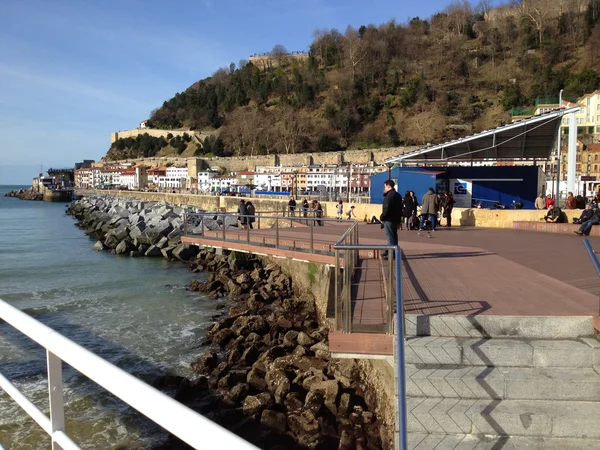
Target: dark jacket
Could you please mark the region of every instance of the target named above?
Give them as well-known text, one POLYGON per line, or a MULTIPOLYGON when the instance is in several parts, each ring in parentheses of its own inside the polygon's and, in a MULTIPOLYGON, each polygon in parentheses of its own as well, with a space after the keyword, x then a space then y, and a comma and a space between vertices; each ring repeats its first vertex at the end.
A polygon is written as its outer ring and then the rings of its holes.
POLYGON ((413 213, 415 206, 412 197, 409 195, 405 195, 403 202, 403 216, 406 217, 410 217, 413 213))
POLYGON ((249 223, 254 223, 255 221, 255 209, 254 205, 250 202, 249 201, 246 205, 247 213, 249 217, 249 223))
POLYGON ((445 199, 443 204, 444 212, 451 212, 453 209, 455 202, 454 198, 448 195, 445 199))
POLYGON ((429 214, 433 215, 437 214, 439 206, 437 197, 434 191, 429 190, 424 196, 422 201, 422 205, 421 214, 429 214))
POLYGON ((402 196, 394 189, 392 189, 386 193, 384 197, 382 215, 381 213, 380 220, 383 222, 402 223, 402 196))
POLYGON ((244 217, 248 215, 247 208, 247 207, 245 203, 240 203, 237 211, 239 215, 239 219, 242 224, 244 224, 248 223, 247 221, 247 217, 244 217))

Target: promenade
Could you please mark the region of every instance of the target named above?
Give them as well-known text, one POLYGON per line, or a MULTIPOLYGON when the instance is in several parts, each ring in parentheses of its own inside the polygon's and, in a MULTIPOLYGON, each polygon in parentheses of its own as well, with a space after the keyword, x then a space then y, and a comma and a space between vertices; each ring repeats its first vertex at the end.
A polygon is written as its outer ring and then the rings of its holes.
MULTIPOLYGON (((506 229, 490 229, 467 227, 448 228, 439 228, 429 239, 426 233, 399 231, 400 245, 403 257, 402 274, 403 301, 407 317, 460 316, 470 318, 481 316, 553 317, 587 317, 600 330, 599 309, 600 280, 579 236, 529 232, 506 229)), ((324 227, 314 227, 313 253, 308 252, 310 227, 300 226, 278 229, 279 248, 275 248, 276 232, 272 229, 227 231, 226 241, 214 241, 222 237, 221 231, 207 232, 205 237, 184 237, 187 242, 335 265, 334 246, 348 227, 348 223, 325 222, 324 227)), ((386 323, 385 270, 376 253, 362 253, 356 268, 352 292, 352 331, 358 333, 382 333, 386 323)), ((358 223, 358 233, 360 245, 385 244, 384 234, 378 225, 358 223)), ((332 348, 339 343, 338 351, 351 351, 358 343, 347 336, 337 344, 335 338, 330 342, 332 348)), ((592 245, 600 250, 600 238, 591 238, 592 245)), ((382 353, 389 353, 389 343, 386 339, 382 353)), ((358 354, 367 350, 354 348, 358 354)))

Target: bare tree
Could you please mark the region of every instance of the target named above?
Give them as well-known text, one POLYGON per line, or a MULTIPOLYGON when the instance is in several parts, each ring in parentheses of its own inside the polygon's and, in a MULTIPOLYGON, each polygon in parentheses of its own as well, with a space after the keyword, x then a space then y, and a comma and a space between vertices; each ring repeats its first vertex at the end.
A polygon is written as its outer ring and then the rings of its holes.
POLYGON ((295 112, 291 107, 285 106, 280 109, 279 120, 277 126, 278 136, 281 143, 283 144, 286 154, 296 154, 300 141, 300 139, 305 131, 307 124, 305 118, 301 116, 299 112, 295 112))
POLYGON ((522 2, 520 5, 521 13, 526 20, 530 21, 538 33, 540 49, 542 48, 543 40, 543 33, 549 13, 548 5, 546 0, 528 0, 522 2))
POLYGON ((446 13, 455 33, 459 35, 463 34, 466 25, 471 18, 473 13, 471 6, 468 0, 455 0, 447 6, 445 10, 446 13))
POLYGON ((489 13, 494 7, 492 0, 480 0, 476 7, 475 8, 475 12, 482 15, 486 20, 488 19, 488 15, 489 13))
POLYGON ((361 39, 357 30, 350 26, 348 26, 345 33, 343 43, 343 49, 345 58, 347 59, 350 65, 352 73, 352 81, 354 82, 357 68, 368 54, 368 49, 366 43, 361 39))
POLYGON ((273 47, 273 48, 271 52, 271 55, 278 66, 282 65, 285 61, 285 59, 288 53, 289 53, 285 46, 281 45, 282 44, 278 44, 273 47))

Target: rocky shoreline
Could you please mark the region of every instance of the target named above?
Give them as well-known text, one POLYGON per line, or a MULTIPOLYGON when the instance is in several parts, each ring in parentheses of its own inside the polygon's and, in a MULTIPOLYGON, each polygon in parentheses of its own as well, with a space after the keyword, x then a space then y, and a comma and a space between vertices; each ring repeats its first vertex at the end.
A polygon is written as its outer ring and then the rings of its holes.
POLYGON ((43 201, 43 194, 35 191, 31 188, 22 188, 17 190, 8 192, 3 195, 6 197, 12 197, 17 198, 22 200, 43 201))
POLYGON ((107 250, 115 254, 134 257, 161 257, 174 261, 189 262, 199 251, 199 247, 181 243, 181 237, 184 233, 184 214, 191 212, 198 212, 197 209, 185 206, 175 207, 163 203, 153 202, 145 202, 129 198, 105 196, 95 196, 75 201, 67 206, 67 213, 79 221, 75 224, 83 229, 90 238, 97 240, 93 247, 97 251, 107 250))
MULTIPOLYGON (((194 379, 166 376, 156 381, 156 387, 170 391, 180 401, 263 449, 378 449, 391 447, 381 422, 373 413, 375 396, 361 381, 360 369, 356 360, 331 359, 328 343, 328 329, 320 325, 313 298, 294 289, 293 279, 285 275, 277 264, 264 262, 249 254, 234 252, 219 254, 213 249, 202 249, 182 243, 184 213, 196 211, 189 207, 175 207, 160 203, 97 195, 68 205, 67 211, 96 243, 93 248, 131 256, 154 256, 187 262, 192 273, 209 272, 208 281, 191 280, 189 290, 204 292, 215 300, 215 323, 210 325, 203 347, 208 349, 191 366, 197 375, 194 379)), ((172 436, 160 449, 189 448, 172 436)), ((203 225, 211 228, 233 224, 216 222, 203 225)))

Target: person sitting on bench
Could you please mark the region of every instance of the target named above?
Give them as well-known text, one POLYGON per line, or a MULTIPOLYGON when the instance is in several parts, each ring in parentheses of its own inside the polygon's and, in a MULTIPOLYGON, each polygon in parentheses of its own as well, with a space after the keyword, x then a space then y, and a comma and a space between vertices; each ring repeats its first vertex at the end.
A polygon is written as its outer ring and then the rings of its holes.
POLYGON ((592 205, 588 203, 588 204, 585 205, 585 208, 579 218, 574 218, 573 221, 574 224, 582 224, 586 221, 590 219, 593 215, 592 205))
POLYGON ((546 216, 544 218, 545 221, 551 223, 564 223, 562 210, 558 207, 553 204, 548 207, 548 212, 546 216))
POLYGON ((583 222, 579 230, 575 231, 575 234, 589 236, 590 232, 591 232, 592 226, 600 224, 600 209, 595 209, 591 218, 587 221, 583 222))

